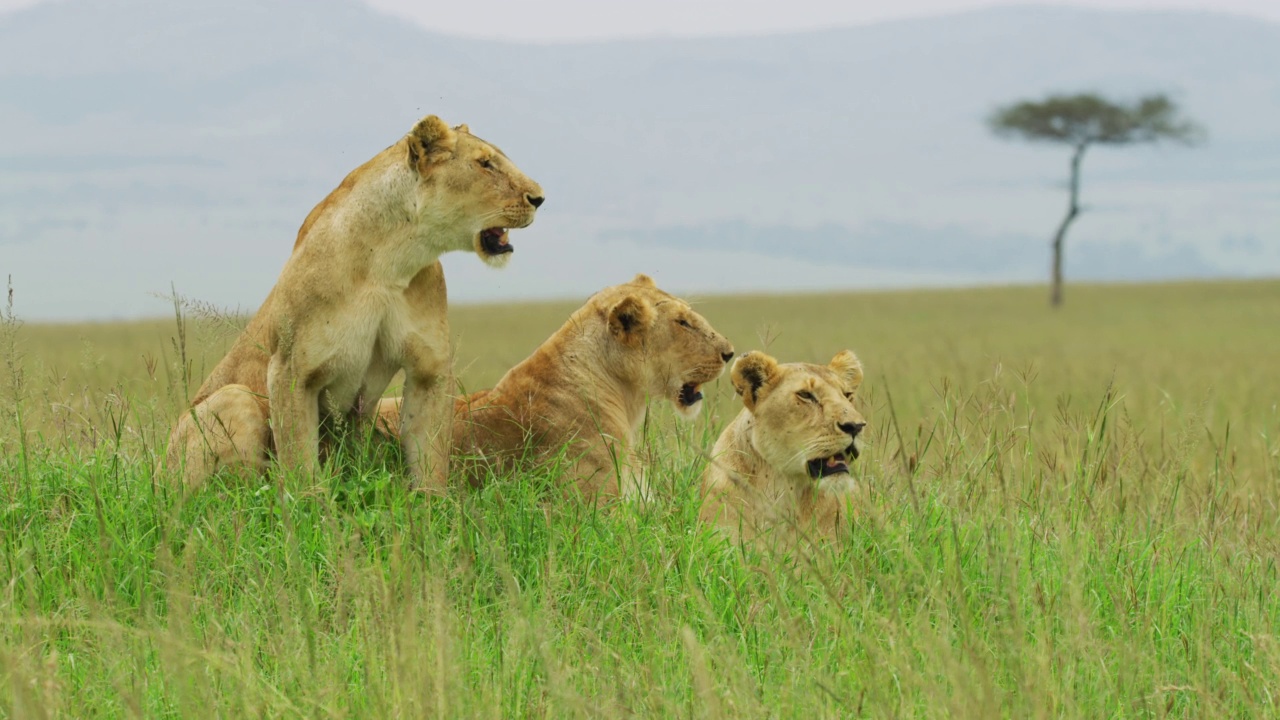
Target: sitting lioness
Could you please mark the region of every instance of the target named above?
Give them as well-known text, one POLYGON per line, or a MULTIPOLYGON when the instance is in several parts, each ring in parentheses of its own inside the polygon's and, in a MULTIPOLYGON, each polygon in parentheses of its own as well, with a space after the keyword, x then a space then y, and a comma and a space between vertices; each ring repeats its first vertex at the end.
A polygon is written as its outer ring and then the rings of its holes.
POLYGON ((803 363, 779 364, 773 357, 754 351, 742 356, 734 365, 730 378, 745 407, 719 437, 703 476, 704 503, 700 514, 703 521, 718 524, 735 537, 753 537, 770 526, 780 525, 831 534, 844 519, 853 481, 849 474, 849 464, 859 457, 858 436, 866 423, 851 401, 863 378, 861 362, 848 350, 837 354, 828 366, 803 363))
POLYGON ((185 462, 184 476, 189 485, 199 482, 222 465, 264 467, 272 443, 281 466, 309 471, 317 466, 321 425, 371 419, 385 387, 400 368, 405 371, 402 445, 415 486, 436 490, 446 483, 451 411, 451 361, 445 283, 438 256, 451 250, 472 250, 491 265, 503 266, 512 250, 506 229, 530 226, 544 198, 540 186, 523 174, 498 148, 472 135, 464 124, 452 129, 433 114, 420 120, 404 137, 351 172, 306 218, 279 279, 240 337, 199 390, 190 411, 181 417, 171 437, 168 461, 172 467, 185 462))
MULTIPOLYGON (((702 385, 718 377, 733 354, 733 346, 685 302, 657 288, 651 278, 638 274, 631 282, 599 291, 533 354, 506 373, 493 389, 476 392, 456 402, 453 435, 455 459, 467 459, 468 481, 479 483, 485 464, 502 473, 523 465, 520 460, 536 463, 562 452, 571 464, 564 478, 586 497, 648 496, 642 463, 635 453, 635 442, 650 399, 669 400, 683 419, 695 418, 702 407, 702 385)), ((398 425, 399 398, 387 398, 380 405, 381 427, 392 432, 398 425)))

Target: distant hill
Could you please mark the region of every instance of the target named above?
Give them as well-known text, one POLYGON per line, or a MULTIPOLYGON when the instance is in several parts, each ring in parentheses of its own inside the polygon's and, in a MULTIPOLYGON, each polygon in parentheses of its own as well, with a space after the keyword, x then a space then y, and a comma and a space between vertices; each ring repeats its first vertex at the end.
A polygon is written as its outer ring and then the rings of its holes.
POLYGON ((349 0, 65 0, 0 17, 0 274, 13 274, 19 313, 32 318, 111 317, 160 314, 171 281, 181 293, 226 306, 257 307, 283 264, 303 216, 350 169, 394 140, 424 113, 435 112, 497 143, 547 189, 548 202, 535 226, 515 236, 518 249, 509 269, 496 273, 466 255, 446 259, 454 300, 582 295, 643 270, 682 293, 1033 280, 1045 275, 1048 236, 1063 209, 1064 151, 995 141, 981 123, 993 105, 1051 91, 1093 89, 1126 96, 1150 90, 1170 91, 1210 132, 1210 144, 1197 149, 1098 150, 1085 163, 1084 214, 1068 242, 1067 278, 1137 278, 1280 274, 1280 73, 1280 25, 1225 15, 1012 8, 854 28, 755 38, 656 40, 543 47, 438 36, 349 0))

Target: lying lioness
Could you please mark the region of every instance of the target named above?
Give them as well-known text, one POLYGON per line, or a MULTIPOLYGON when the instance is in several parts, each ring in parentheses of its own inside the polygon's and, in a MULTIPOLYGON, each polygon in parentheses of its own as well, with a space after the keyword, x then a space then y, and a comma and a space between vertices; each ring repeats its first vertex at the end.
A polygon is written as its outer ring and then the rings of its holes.
POLYGON ((735 362, 730 378, 745 407, 719 437, 703 476, 704 503, 700 518, 725 528, 734 536, 753 537, 769 526, 780 525, 826 533, 834 531, 844 519, 852 483, 848 465, 860 456, 857 438, 866 423, 851 401, 863 378, 861 362, 848 350, 838 353, 828 366, 804 363, 780 364, 773 358, 760 352, 750 352, 735 362))
MULTIPOLYGON (((478 483, 486 464, 501 472, 520 466, 522 460, 536 463, 563 451, 572 464, 564 477, 586 496, 647 495, 642 462, 635 455, 635 441, 651 398, 671 401, 680 416, 691 420, 702 407, 701 385, 717 378, 733 355, 733 346, 685 302, 658 289, 649 277, 638 274, 631 282, 603 290, 595 295, 529 357, 508 371, 492 389, 478 392, 457 401, 453 433, 455 459, 469 458, 469 481, 478 483)), ((381 428, 392 431, 398 426, 399 398, 387 398, 380 404, 381 428)))
POLYGON ((496 147, 474 136, 464 124, 452 129, 434 115, 421 119, 404 137, 350 173, 306 218, 278 281, 241 336, 199 390, 190 411, 182 415, 172 435, 167 459, 171 466, 183 465, 187 484, 195 484, 223 465, 263 468, 272 442, 281 466, 311 471, 317 464, 321 424, 372 419, 378 399, 397 370, 406 371, 402 442, 410 471, 417 485, 440 490, 446 482, 451 411, 451 360, 444 277, 437 258, 446 251, 472 250, 491 265, 503 265, 512 249, 506 230, 530 225, 544 193, 496 147))

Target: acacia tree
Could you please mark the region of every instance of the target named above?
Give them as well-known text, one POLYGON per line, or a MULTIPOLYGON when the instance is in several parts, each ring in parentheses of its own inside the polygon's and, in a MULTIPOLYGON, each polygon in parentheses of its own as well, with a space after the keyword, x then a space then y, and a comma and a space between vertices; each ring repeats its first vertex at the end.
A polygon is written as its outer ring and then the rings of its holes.
POLYGON ((1119 146, 1166 141, 1195 144, 1204 132, 1192 122, 1180 117, 1178 107, 1163 93, 1144 97, 1131 104, 1115 103, 1094 94, 1052 95, 1041 102, 1025 101, 999 108, 987 120, 996 136, 1069 145, 1073 148, 1070 164, 1069 199, 1068 209, 1052 240, 1051 305, 1056 307, 1062 304, 1063 244, 1068 228, 1081 212, 1079 201, 1080 167, 1086 150, 1093 144, 1119 146))

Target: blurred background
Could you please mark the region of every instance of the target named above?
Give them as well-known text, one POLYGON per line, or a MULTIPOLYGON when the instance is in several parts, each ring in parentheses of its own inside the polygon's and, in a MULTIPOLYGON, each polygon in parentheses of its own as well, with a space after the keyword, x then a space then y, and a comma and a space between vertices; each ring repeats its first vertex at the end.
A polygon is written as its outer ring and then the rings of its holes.
POLYGON ((1148 0, 1009 5, 963 0, 838 1, 688 0, 423 3, 395 0, 0 0, 0 276, 12 276, 16 314, 28 320, 130 319, 170 314, 169 291, 226 309, 252 311, 262 301, 285 261, 303 217, 348 171, 394 141, 424 114, 435 113, 497 144, 548 192, 536 225, 512 235, 517 251, 507 270, 493 271, 466 253, 445 256, 451 298, 455 303, 581 297, 642 270, 676 293, 838 290, 1046 282, 1052 232, 1064 212, 1069 154, 1063 147, 1002 141, 985 124, 995 106, 1058 92, 1095 91, 1121 100, 1161 91, 1209 132, 1198 147, 1150 146, 1092 149, 1083 168, 1083 213, 1066 244, 1067 281, 1280 276, 1280 3, 1269 0, 1148 0))

